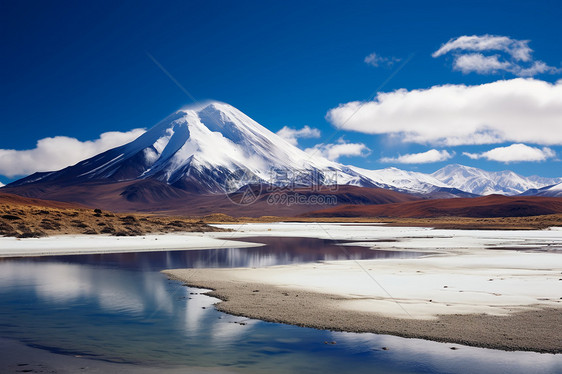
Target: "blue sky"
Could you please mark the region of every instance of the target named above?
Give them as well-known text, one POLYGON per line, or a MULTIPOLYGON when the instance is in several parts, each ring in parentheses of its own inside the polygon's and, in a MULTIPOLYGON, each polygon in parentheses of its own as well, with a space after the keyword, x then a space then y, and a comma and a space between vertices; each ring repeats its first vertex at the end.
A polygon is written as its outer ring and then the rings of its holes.
POLYGON ((198 100, 214 99, 230 103, 276 133, 285 126, 297 130, 307 126, 320 132, 320 137, 297 138, 301 149, 316 147, 340 162, 372 169, 392 166, 430 173, 451 162, 493 170, 511 169, 524 175, 562 176, 562 139, 562 108, 557 94, 561 92, 562 38, 559 21, 562 17, 562 5, 556 1, 385 2, 353 1, 268 2, 252 1, 116 1, 75 2, 10 1, 0 3, 0 40, 2 47, 0 90, 0 182, 9 182, 30 171, 29 167, 18 170, 14 159, 33 164, 33 156, 46 160, 65 145, 91 150, 131 136, 131 129, 147 128, 191 101, 159 68, 148 55, 152 56, 198 100), (459 117, 474 121, 496 120, 499 124, 457 134, 448 130, 472 126, 456 119, 442 124, 445 109, 458 107, 459 117), (354 114, 350 102, 373 100, 377 100, 354 114), (111 131, 125 133, 105 137, 106 142, 99 140, 101 134, 111 131), (449 92, 437 89, 443 85, 461 85, 449 92), (441 137, 427 133, 434 123, 441 137), (424 105, 432 96, 437 104, 424 105), (25 154, 11 151, 36 150, 25 154), (511 92, 522 92, 515 100, 511 92), (376 93, 391 94, 386 99, 376 93))

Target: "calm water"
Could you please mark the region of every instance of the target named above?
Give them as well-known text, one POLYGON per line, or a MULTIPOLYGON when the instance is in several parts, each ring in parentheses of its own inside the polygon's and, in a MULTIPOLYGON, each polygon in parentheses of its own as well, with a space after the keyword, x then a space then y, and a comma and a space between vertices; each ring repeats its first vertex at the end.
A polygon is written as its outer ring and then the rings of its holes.
POLYGON ((161 274, 160 270, 172 268, 201 267, 253 267, 326 260, 401 257, 416 257, 417 253, 374 251, 360 247, 347 246, 344 250, 330 241, 310 238, 257 238, 253 241, 267 243, 265 247, 241 249, 225 248, 213 250, 65 256, 0 260, 0 336, 20 340, 30 345, 61 353, 86 356, 97 359, 154 366, 193 366, 222 367, 241 372, 287 372, 426 373, 562 373, 562 356, 520 352, 505 352, 371 334, 338 333, 264 322, 226 315, 215 310, 212 305, 216 300, 200 294, 201 290, 187 288, 161 274), (452 345, 461 349, 451 351, 452 345))

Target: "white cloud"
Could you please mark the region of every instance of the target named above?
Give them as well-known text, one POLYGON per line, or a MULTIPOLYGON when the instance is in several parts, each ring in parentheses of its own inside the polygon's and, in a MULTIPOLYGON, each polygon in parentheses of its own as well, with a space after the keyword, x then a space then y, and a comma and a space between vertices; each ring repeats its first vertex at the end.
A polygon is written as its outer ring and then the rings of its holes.
POLYGON ((379 93, 373 101, 365 102, 349 102, 327 112, 327 119, 337 128, 372 134, 385 134, 398 138, 404 142, 445 145, 488 144, 507 142, 530 143, 546 145, 562 145, 562 80, 554 84, 539 80, 518 78, 474 86, 456 85, 435 86, 427 89, 409 91, 402 89, 387 93, 379 93))
POLYGON ((375 67, 379 67, 381 65, 390 66, 397 62, 398 62, 402 59, 394 57, 384 57, 379 55, 375 53, 372 53, 365 57, 364 62, 370 65, 375 67))
POLYGON ((529 67, 525 68, 518 66, 515 67, 514 74, 524 77, 530 77, 538 74, 549 73, 558 73, 562 70, 547 65, 547 64, 541 61, 536 61, 529 67))
POLYGON ((506 70, 510 67, 510 63, 506 62, 499 62, 499 55, 489 56, 485 56, 479 53, 475 53, 458 56, 455 60, 453 69, 461 71, 465 74, 471 72, 476 72, 480 74, 485 74, 494 73, 500 70, 506 70))
POLYGON ((484 158, 488 160, 501 162, 505 163, 526 161, 531 162, 545 161, 548 159, 556 157, 556 152, 547 147, 540 148, 528 146, 524 144, 519 143, 504 147, 498 147, 488 151, 480 153, 473 153, 463 152, 464 155, 472 159, 477 159, 484 158))
POLYGON ((337 143, 327 144, 318 144, 311 148, 305 149, 305 153, 306 152, 312 155, 320 155, 330 160, 335 161, 339 158, 343 156, 360 156, 364 157, 370 154, 370 150, 365 144, 361 143, 350 143, 346 142, 343 138, 340 138, 337 143))
POLYGON ((35 148, 28 150, 22 150, 0 149, 0 174, 9 177, 27 175, 39 171, 49 171, 61 169, 98 154, 112 148, 122 145, 133 140, 145 132, 145 129, 134 129, 127 132, 107 132, 100 135, 99 139, 91 141, 80 141, 74 138, 62 136, 45 138, 38 141, 35 148))
POLYGON ((529 40, 517 40, 504 36, 485 35, 479 36, 474 35, 470 36, 463 36, 450 40, 444 44, 435 52, 431 55, 435 58, 456 50, 465 51, 488 51, 493 50, 506 52, 516 60, 523 61, 530 61, 533 50, 528 46, 529 40))
POLYGON ((455 156, 455 152, 450 153, 445 150, 439 151, 435 149, 430 150, 425 152, 412 154, 401 155, 395 158, 389 157, 380 158, 380 162, 389 163, 414 164, 432 163, 437 162, 445 161, 455 156))
POLYGON ((453 68, 467 74, 471 72, 482 74, 492 74, 502 72, 508 72, 517 76, 528 77, 538 74, 549 73, 556 73, 561 70, 550 66, 539 60, 534 61, 532 55, 533 51, 528 45, 530 40, 518 40, 503 36, 486 35, 480 36, 472 35, 474 36, 463 36, 450 40, 444 44, 436 51, 431 55, 435 58, 442 56, 449 53, 453 53, 454 59, 453 68), (483 52, 494 52, 490 55, 484 55, 483 52))
POLYGON ((320 130, 316 129, 317 128, 312 128, 307 125, 300 129, 296 129, 285 126, 276 133, 277 135, 281 137, 287 141, 291 144, 296 146, 298 143, 298 138, 319 138, 321 135, 320 130))

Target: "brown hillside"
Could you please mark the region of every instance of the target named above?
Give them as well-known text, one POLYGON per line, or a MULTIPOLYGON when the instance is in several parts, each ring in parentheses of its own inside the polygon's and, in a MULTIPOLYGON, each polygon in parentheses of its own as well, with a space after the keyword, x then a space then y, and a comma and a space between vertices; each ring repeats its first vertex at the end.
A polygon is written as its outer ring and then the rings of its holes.
POLYGON ((0 192, 0 205, 20 205, 42 207, 46 207, 63 209, 86 208, 85 206, 77 203, 71 203, 58 201, 37 199, 17 195, 8 193, 0 192))
POLYGON ((426 200, 392 204, 359 206, 345 205, 303 214, 304 217, 391 217, 414 218, 445 217, 472 217, 476 218, 497 217, 519 217, 544 215, 562 213, 562 198, 535 197, 535 196, 526 197, 514 196, 490 195, 485 197, 426 200))
POLYGON ((338 186, 337 189, 323 188, 319 190, 308 188, 300 188, 289 190, 278 190, 270 191, 265 187, 256 186, 253 190, 258 199, 251 204, 235 204, 242 200, 242 193, 224 194, 199 194, 185 191, 154 180, 142 180, 116 183, 89 183, 67 186, 61 186, 46 184, 37 184, 3 188, 2 191, 29 197, 76 203, 93 208, 105 209, 118 212, 148 212, 156 214, 202 216, 214 213, 220 213, 236 216, 259 217, 264 215, 285 216, 293 216, 312 211, 333 207, 332 199, 326 203, 308 201, 311 196, 335 197, 337 205, 346 204, 385 204, 418 200, 419 198, 408 194, 382 189, 351 186, 338 186), (287 201, 277 198, 297 195, 306 200, 297 202, 287 201))

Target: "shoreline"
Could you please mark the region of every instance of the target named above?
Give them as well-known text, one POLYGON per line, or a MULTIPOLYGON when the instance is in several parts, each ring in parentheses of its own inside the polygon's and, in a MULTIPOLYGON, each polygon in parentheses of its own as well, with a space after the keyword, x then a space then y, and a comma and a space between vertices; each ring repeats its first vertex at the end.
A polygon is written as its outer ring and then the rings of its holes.
POLYGON ((442 254, 446 255, 468 253, 467 250, 480 252, 485 249, 518 250, 531 250, 535 248, 544 248, 553 244, 553 248, 557 248, 562 234, 562 228, 555 227, 545 230, 484 230, 440 229, 416 226, 389 226, 383 223, 359 222, 355 223, 313 222, 272 222, 268 223, 214 223, 209 225, 210 232, 161 232, 141 234, 133 236, 116 236, 109 234, 88 235, 67 233, 36 238, 21 238, 0 236, 0 258, 13 257, 140 252, 179 250, 194 250, 224 248, 246 248, 264 245, 254 241, 246 242, 244 238, 266 236, 317 238, 331 240, 341 244, 349 243, 388 251, 404 251, 425 252, 429 255, 442 254), (498 231, 502 233, 501 238, 497 238, 498 231))
POLYGON ((433 341, 509 351, 527 351, 557 354, 562 353, 562 346, 559 335, 556 331, 562 322, 562 312, 560 308, 548 308, 516 313, 510 316, 493 316, 484 314, 454 315, 440 315, 437 320, 414 320, 384 317, 373 313, 364 313, 352 311, 343 311, 337 307, 338 298, 333 295, 281 289, 252 283, 240 284, 209 280, 201 281, 174 276, 172 272, 164 271, 171 278, 182 282, 191 287, 214 290, 204 293, 222 301, 214 305, 217 310, 228 314, 271 322, 325 330, 359 333, 371 333, 429 340, 433 341), (299 303, 298 307, 287 301, 286 294, 292 294, 307 300, 299 303), (254 290, 258 290, 261 297, 268 298, 267 307, 263 308, 263 303, 255 304, 254 290))
POLYGON ((28 257, 47 256, 100 254, 140 252, 199 250, 221 248, 244 248, 262 246, 262 244, 220 238, 215 233, 211 234, 191 233, 181 233, 149 234, 141 236, 119 237, 107 235, 66 235, 21 239, 10 237, 0 237, 0 258, 28 257))
POLYGON ((223 300, 215 305, 220 312, 271 322, 338 331, 376 333, 510 351, 531 351, 543 353, 562 353, 562 333, 558 327, 562 324, 562 281, 558 281, 562 269, 528 270, 533 267, 540 269, 561 254, 524 254, 505 251, 491 262, 486 270, 482 267, 470 270, 471 264, 459 265, 473 256, 473 264, 478 262, 484 257, 471 255, 451 255, 409 260, 366 260, 275 266, 263 268, 209 269, 179 269, 162 271, 166 275, 191 287, 211 289, 208 295, 223 300), (375 275, 394 297, 390 297, 368 280, 357 264, 366 269, 376 269, 375 275), (503 270, 496 267, 503 261, 514 262, 503 270), (538 256, 547 256, 538 263, 533 262, 538 256), (545 290, 546 285, 551 285, 550 290, 545 290), (530 260, 529 266, 521 265, 530 260), (360 278, 365 284, 358 284, 360 278), (396 265, 401 261, 405 266, 396 265))

